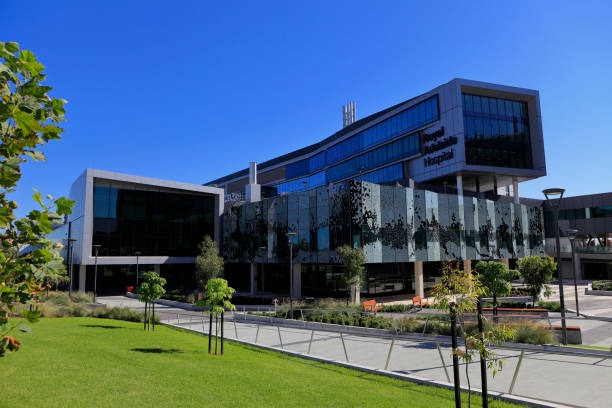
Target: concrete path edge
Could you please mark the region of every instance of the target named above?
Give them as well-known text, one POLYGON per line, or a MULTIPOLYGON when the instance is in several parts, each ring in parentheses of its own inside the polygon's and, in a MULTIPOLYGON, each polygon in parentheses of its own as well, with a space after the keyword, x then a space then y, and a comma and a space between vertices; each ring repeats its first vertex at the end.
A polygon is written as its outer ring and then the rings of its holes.
MULTIPOLYGON (((372 368, 352 363, 324 358, 293 351, 242 340, 230 338, 226 340, 238 343, 277 352, 288 355, 330 364, 356 370, 363 372, 378 375, 382 375, 391 378, 399 379, 423 385, 433 386, 447 389, 454 390, 454 385, 446 382, 428 379, 413 375, 398 373, 386 370, 372 368)), ((571 406, 524 397, 489 390, 488 394, 490 398, 496 399, 512 403, 538 408, 568 408, 571 406)), ((162 325, 194 333, 203 334, 195 330, 163 322, 162 325)), ((476 394, 482 394, 481 390, 477 388, 472 388, 471 391, 476 394)), ((467 387, 461 386, 462 391, 468 392, 467 387)))

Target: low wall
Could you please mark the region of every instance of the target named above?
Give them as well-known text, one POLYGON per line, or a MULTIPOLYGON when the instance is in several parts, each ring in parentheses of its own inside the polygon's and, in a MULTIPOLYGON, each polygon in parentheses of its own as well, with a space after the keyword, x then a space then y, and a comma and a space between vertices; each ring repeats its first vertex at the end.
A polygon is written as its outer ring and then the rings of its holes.
MULTIPOLYGON (((573 344, 578 345, 582 344, 581 335, 581 330, 579 326, 566 326, 567 344, 573 344)), ((562 325, 552 325, 552 332, 560 343, 562 340, 562 325)))
POLYGON ((586 288, 585 289, 585 295, 589 295, 606 296, 612 296, 612 291, 593 290, 586 288))

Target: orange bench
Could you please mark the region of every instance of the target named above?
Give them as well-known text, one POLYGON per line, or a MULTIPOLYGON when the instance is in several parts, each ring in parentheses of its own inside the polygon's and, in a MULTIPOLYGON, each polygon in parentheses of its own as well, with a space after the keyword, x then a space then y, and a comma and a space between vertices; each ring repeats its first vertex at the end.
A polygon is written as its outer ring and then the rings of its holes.
POLYGON ((428 304, 428 302, 421 300, 423 299, 419 296, 415 296, 417 297, 413 297, 412 301, 414 306, 423 307, 427 306, 428 304))
POLYGON ((376 302, 374 299, 372 300, 362 302, 364 310, 367 311, 375 312, 380 310, 383 308, 379 306, 376 306, 376 302))

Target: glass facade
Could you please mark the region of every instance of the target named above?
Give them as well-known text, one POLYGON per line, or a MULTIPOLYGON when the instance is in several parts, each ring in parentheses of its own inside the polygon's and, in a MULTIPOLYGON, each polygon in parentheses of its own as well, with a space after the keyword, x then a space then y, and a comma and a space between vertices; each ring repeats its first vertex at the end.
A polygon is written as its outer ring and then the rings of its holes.
POLYGON ((403 178, 403 167, 402 163, 399 163, 374 171, 364 174, 361 176, 362 181, 365 181, 378 184, 391 181, 399 180, 403 178))
POLYGON ((372 127, 363 131, 340 143, 331 147, 327 151, 327 164, 332 164, 352 155, 385 141, 433 122, 439 119, 438 102, 438 97, 436 95, 372 127))
POLYGON ((309 176, 276 185, 277 193, 280 194, 294 192, 303 191, 316 188, 321 186, 326 185, 325 172, 320 172, 309 176))
POLYGON ((326 163, 326 155, 325 151, 306 159, 287 165, 285 170, 286 174, 284 178, 289 179, 312 173, 325 167, 326 163))
POLYGON ((327 169, 327 181, 332 182, 344 179, 354 175, 359 175, 359 173, 418 153, 420 152, 419 133, 414 133, 405 137, 363 154, 327 169))
POLYGON ((136 252, 141 252, 141 256, 197 256, 197 246, 205 235, 214 236, 214 219, 215 197, 209 196, 170 192, 147 191, 108 187, 94 186, 94 195, 93 244, 100 244, 99 256, 131 256, 136 252))
POLYGON ((525 102, 467 94, 462 94, 463 101, 466 160, 468 164, 515 168, 533 168, 532 162, 531 147, 527 106, 525 102))
MULTIPOLYGON (((559 220, 579 220, 597 218, 612 217, 612 206, 597 206, 599 207, 581 208, 559 210, 559 220)), ((554 218, 553 214, 549 209, 545 212, 546 222, 553 222, 554 218)))

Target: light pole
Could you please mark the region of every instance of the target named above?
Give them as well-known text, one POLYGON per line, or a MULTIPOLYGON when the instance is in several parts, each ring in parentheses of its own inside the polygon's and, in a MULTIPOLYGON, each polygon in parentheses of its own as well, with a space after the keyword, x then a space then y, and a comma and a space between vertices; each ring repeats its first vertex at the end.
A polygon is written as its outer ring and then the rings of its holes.
POLYGON ((97 287, 97 277, 98 257, 98 251, 101 246, 102 245, 97 244, 96 245, 92 245, 92 246, 95 250, 95 258, 94 279, 94 292, 93 301, 94 305, 96 303, 97 287))
POLYGON ((140 252, 134 252, 134 253, 136 256, 136 288, 138 288, 139 269, 139 255, 142 253, 140 252))
POLYGON ((289 232, 287 234, 289 246, 289 255, 290 277, 290 289, 289 293, 290 301, 290 314, 292 320, 293 318, 293 260, 292 251, 293 243, 292 238, 298 235, 294 232, 289 232))
POLYGON ((560 266, 561 262, 560 235, 558 219, 560 205, 565 189, 559 188, 543 189, 543 194, 545 195, 547 203, 553 210, 555 230, 557 263, 557 270, 559 282, 559 292, 561 309, 562 339, 563 345, 567 345, 567 337, 565 315, 564 294, 563 279, 562 279, 560 266), (557 200, 553 203, 552 199, 556 199, 557 200))
POLYGON ((576 263, 575 262, 575 248, 574 248, 576 236, 579 230, 575 229, 568 229, 566 232, 571 245, 572 259, 572 266, 574 279, 575 295, 576 311, 576 315, 579 316, 579 302, 578 298, 577 279, 577 273, 575 267, 576 263))
MULTIPOLYGON (((265 290, 264 270, 265 263, 262 260, 262 270, 261 283, 262 281, 261 288, 262 292, 266 291, 265 290)), ((258 248, 260 251, 265 253, 267 259, 267 247, 263 246, 258 248)))
POLYGON ((72 297, 73 277, 73 243, 78 240, 73 238, 68 238, 69 248, 68 247, 69 265, 69 295, 70 299, 72 297))

